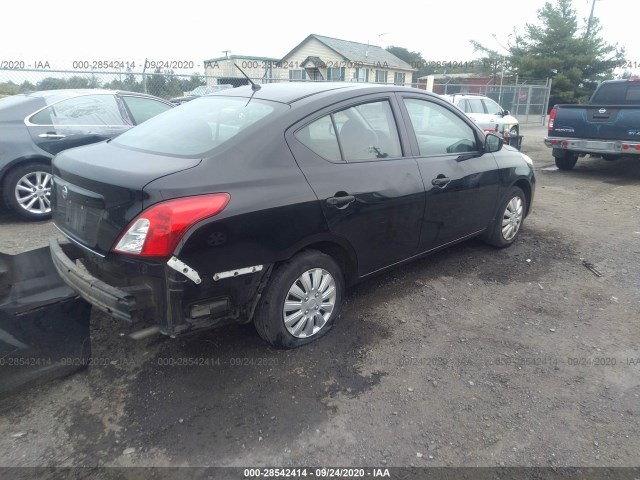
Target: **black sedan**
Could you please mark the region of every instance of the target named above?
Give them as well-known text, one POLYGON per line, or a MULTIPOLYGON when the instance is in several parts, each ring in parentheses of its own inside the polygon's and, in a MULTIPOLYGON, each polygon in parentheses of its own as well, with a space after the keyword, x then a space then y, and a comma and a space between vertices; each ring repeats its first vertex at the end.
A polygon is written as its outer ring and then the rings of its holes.
POLYGON ((15 95, 0 100, 0 185, 6 205, 24 218, 30 220, 42 220, 50 217, 50 198, 51 158, 63 150, 100 141, 111 138, 152 117, 173 107, 171 103, 155 97, 139 93, 103 90, 54 90, 15 95))
POLYGON ((115 317, 140 324, 138 336, 157 331, 171 336, 232 322, 254 322, 260 336, 275 346, 296 348, 325 334, 338 318, 346 287, 395 266, 478 235, 497 247, 507 247, 516 240, 533 201, 535 181, 532 159, 505 145, 496 135, 486 135, 461 111, 438 96, 412 88, 343 83, 292 83, 237 88, 195 100, 106 142, 61 153, 53 161, 55 192, 52 198, 54 222, 71 242, 50 241, 53 262, 64 280, 93 305, 115 317))

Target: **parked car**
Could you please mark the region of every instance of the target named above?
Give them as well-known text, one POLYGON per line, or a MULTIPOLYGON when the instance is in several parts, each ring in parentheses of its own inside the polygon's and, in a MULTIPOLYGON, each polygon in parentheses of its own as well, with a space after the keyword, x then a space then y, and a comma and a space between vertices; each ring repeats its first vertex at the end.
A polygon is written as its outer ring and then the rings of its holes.
POLYGON ((480 95, 479 94, 461 94, 443 95, 443 97, 458 107, 464 112, 482 128, 487 130, 491 130, 501 134, 505 133, 510 137, 517 137, 519 134, 519 123, 517 119, 511 115, 509 111, 504 109, 496 102, 488 97, 480 95))
POLYGON ((325 334, 338 318, 346 287, 400 264, 478 235, 496 247, 507 247, 516 240, 533 201, 535 181, 532 159, 504 144, 499 136, 485 133, 463 113, 437 95, 406 87, 365 84, 312 82, 243 87, 197 99, 134 128, 111 141, 63 152, 54 159, 53 219, 70 242, 49 241, 53 262, 63 279, 94 306, 122 320, 139 322, 138 337, 157 330, 170 336, 232 322, 253 322, 265 341, 280 347, 299 347, 325 334))
POLYGON ((86 89, 82 90, 54 90, 15 95, 0 99, 0 184, 5 204, 26 220, 41 220, 50 218, 51 158, 62 150, 109 139, 152 117, 173 107, 171 103, 152 96, 132 92, 86 89))
POLYGON ((631 78, 627 79, 604 81, 599 85, 586 105, 570 104, 555 105, 550 113, 548 128, 548 135, 544 140, 545 145, 551 149, 557 167, 561 170, 569 170, 574 167, 579 157, 587 155, 602 157, 606 161, 613 161, 622 157, 640 158, 640 78, 631 78))
POLYGON ((184 96, 171 98, 169 101, 177 105, 179 105, 188 102, 197 98, 201 96, 207 95, 231 88, 235 88, 230 84, 219 84, 221 85, 199 86, 191 91, 184 94, 184 96))

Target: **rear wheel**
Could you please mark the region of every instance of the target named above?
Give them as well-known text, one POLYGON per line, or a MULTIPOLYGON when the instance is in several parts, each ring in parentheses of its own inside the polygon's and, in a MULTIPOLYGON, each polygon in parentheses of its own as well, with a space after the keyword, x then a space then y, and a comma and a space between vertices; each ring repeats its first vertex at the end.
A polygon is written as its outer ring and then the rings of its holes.
POLYGON ((344 291, 344 282, 343 275, 338 265, 330 256, 315 250, 309 250, 300 253, 282 264, 275 270, 264 291, 255 314, 254 323, 259 334, 265 340, 276 347, 293 348, 307 344, 327 333, 334 323, 339 314, 344 291))
POLYGON ((556 157, 555 160, 556 166, 561 170, 571 170, 575 165, 577 161, 578 157, 576 154, 568 154, 563 157, 556 157))
POLYGON ((507 247, 514 243, 520 232, 522 223, 524 219, 527 207, 527 202, 526 197, 522 189, 518 187, 512 187, 507 194, 501 204, 491 229, 485 236, 485 241, 489 244, 501 248, 507 247))
POLYGON ((51 206, 50 202, 51 192, 51 165, 35 163, 20 166, 12 170, 6 175, 3 188, 5 204, 26 220, 45 220, 51 217, 51 206))

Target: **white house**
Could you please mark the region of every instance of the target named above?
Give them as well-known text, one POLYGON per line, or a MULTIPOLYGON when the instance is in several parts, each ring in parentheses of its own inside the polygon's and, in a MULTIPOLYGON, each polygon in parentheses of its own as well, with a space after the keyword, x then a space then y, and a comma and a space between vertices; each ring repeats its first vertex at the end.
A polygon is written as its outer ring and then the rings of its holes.
POLYGON ((287 78, 292 81, 307 80, 350 81, 393 84, 400 85, 410 85, 414 68, 388 51, 378 46, 348 41, 319 35, 311 34, 282 58, 279 63, 277 71, 281 78, 287 78))

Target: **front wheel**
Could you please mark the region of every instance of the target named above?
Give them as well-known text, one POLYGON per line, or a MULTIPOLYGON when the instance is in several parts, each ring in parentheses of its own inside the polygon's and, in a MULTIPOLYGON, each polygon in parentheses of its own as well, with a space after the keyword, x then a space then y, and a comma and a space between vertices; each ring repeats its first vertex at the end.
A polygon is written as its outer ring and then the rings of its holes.
POLYGON ((518 187, 512 187, 507 194, 501 204, 496 217, 491 228, 485 236, 485 241, 489 244, 499 248, 507 247, 513 244, 518 236, 526 213, 527 203, 526 197, 522 189, 518 187))
POLYGON ((51 166, 46 164, 36 163, 20 166, 15 168, 8 173, 4 181, 3 190, 6 205, 26 220, 44 220, 50 218, 51 214, 51 166))
POLYGON ((315 250, 308 250, 298 254, 282 264, 275 270, 264 291, 255 314, 254 322, 257 331, 262 338, 274 346, 286 348, 294 348, 310 343, 328 332, 339 315, 345 286, 342 272, 338 265, 330 256, 315 250))

